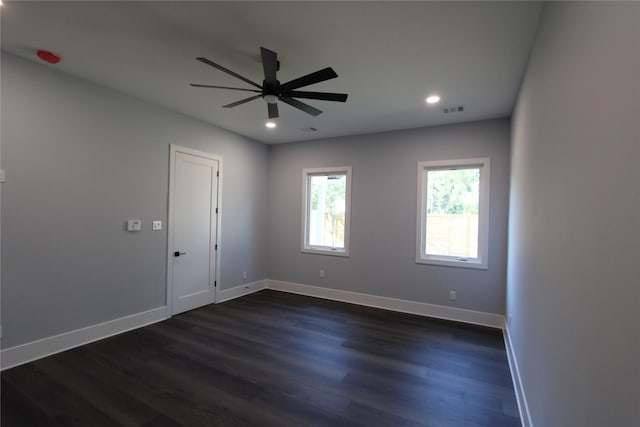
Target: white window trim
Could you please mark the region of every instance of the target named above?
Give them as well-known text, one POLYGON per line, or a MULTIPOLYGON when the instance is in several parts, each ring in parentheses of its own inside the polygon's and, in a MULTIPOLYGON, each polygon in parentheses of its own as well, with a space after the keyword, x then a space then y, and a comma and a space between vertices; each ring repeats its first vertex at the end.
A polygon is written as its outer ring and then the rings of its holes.
POLYGON ((463 159, 440 161, 426 161, 418 162, 417 185, 417 216, 416 263, 428 264, 475 269, 488 269, 489 214, 490 194, 490 158, 473 158, 471 159, 463 159), (466 167, 480 167, 480 186, 479 191, 480 195, 479 204, 478 258, 464 260, 458 257, 438 255, 429 255, 424 252, 426 233, 426 217, 424 213, 426 209, 426 189, 427 171, 437 169, 457 169, 466 167))
POLYGON ((309 168, 303 169, 302 176, 302 213, 301 252, 306 253, 334 256, 348 257, 350 248, 351 188, 351 184, 352 166, 343 166, 341 167, 309 168), (345 227, 344 248, 333 248, 325 246, 308 245, 307 224, 308 216, 308 197, 309 199, 308 177, 315 175, 326 175, 336 173, 342 173, 346 174, 345 213, 345 227))

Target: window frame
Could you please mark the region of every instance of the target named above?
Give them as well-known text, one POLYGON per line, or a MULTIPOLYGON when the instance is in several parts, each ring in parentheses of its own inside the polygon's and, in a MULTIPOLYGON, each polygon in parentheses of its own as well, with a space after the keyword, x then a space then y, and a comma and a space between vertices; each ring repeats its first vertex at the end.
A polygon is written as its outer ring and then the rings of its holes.
POLYGON ((302 172, 302 225, 301 252, 315 254, 345 257, 349 257, 350 251, 350 230, 351 208, 351 200, 352 166, 342 166, 340 167, 304 168, 302 172), (327 246, 312 245, 308 244, 309 238, 310 193, 311 188, 310 184, 310 177, 315 176, 328 176, 338 174, 344 174, 346 178, 345 205, 344 244, 344 248, 334 248, 327 246))
POLYGON ((416 263, 475 269, 488 269, 490 209, 490 158, 480 158, 461 159, 437 161, 419 161, 417 169, 417 215, 416 228, 417 232, 416 247, 416 263), (472 168, 478 167, 480 172, 478 219, 478 258, 464 258, 456 256, 426 254, 426 219, 427 191, 428 187, 427 183, 428 171, 433 170, 446 170, 472 168))

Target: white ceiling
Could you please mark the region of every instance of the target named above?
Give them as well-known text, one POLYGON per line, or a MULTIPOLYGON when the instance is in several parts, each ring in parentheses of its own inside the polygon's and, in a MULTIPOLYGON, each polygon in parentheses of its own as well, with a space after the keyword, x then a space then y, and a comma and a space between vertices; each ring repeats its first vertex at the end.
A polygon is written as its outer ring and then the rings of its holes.
POLYGON ((5 1, 2 7, 1 49, 41 63, 34 53, 38 49, 49 50, 63 57, 59 65, 47 65, 268 144, 393 130, 510 116, 537 27, 541 3, 517 2, 175 2, 156 1, 134 2, 27 2, 5 1), (302 100, 325 112, 315 118, 280 102, 276 130, 266 129, 267 107, 261 99, 226 110, 220 106, 245 98, 250 93, 189 87, 193 83, 252 88, 247 84, 194 59, 201 55, 261 84, 263 78, 259 49, 261 45, 277 52, 281 65, 278 78, 282 83, 330 65, 340 77, 299 90, 342 92, 350 94, 347 103, 302 100), (437 106, 427 106, 424 98, 434 92, 443 98, 437 106), (444 115, 442 107, 464 105, 464 112, 444 115), (313 126, 317 132, 304 131, 313 126))

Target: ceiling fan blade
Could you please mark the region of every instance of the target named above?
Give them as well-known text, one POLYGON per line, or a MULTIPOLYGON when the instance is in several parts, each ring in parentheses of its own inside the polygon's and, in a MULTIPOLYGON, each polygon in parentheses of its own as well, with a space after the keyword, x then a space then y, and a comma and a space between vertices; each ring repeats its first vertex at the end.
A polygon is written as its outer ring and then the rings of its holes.
POLYGON ((348 95, 347 94, 320 92, 293 91, 292 91, 285 91, 287 92, 282 92, 282 96, 288 97, 299 98, 313 99, 320 100, 342 102, 346 102, 348 95))
POLYGON ((279 116, 278 107, 276 103, 268 103, 268 113, 269 119, 278 118, 279 116))
POLYGON ((196 59, 204 63, 220 70, 226 73, 246 82, 262 90, 262 86, 228 69, 209 60, 203 57, 197 57, 196 59))
POLYGON ((277 54, 271 50, 261 47, 261 54, 264 73, 265 79, 265 83, 270 86, 276 86, 277 84, 276 74, 277 70, 277 54))
POLYGON ((329 67, 290 81, 280 86, 281 91, 288 91, 296 89, 305 86, 310 85, 338 77, 338 76, 332 68, 329 67))
POLYGON ((227 105, 224 105, 223 108, 232 108, 234 107, 259 98, 263 95, 257 95, 247 98, 241 100, 227 105))
POLYGON ((190 84, 190 86, 195 87, 211 88, 222 89, 236 90, 253 92, 260 93, 263 91, 253 89, 237 88, 233 87, 219 86, 212 85, 196 84, 190 84))
POLYGON ((292 98, 284 97, 280 97, 279 100, 288 104, 311 115, 316 116, 322 113, 322 111, 315 108, 307 104, 292 98))

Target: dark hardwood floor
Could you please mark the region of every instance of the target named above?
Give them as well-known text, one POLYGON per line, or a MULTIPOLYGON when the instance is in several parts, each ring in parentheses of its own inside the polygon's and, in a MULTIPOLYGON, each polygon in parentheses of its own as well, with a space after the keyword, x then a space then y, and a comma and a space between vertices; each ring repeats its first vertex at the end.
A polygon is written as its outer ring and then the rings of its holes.
POLYGON ((520 426, 501 331, 266 290, 222 304, 209 306, 173 317, 172 319, 4 371, 1 375, 1 427, 30 426, 284 426, 520 426))

